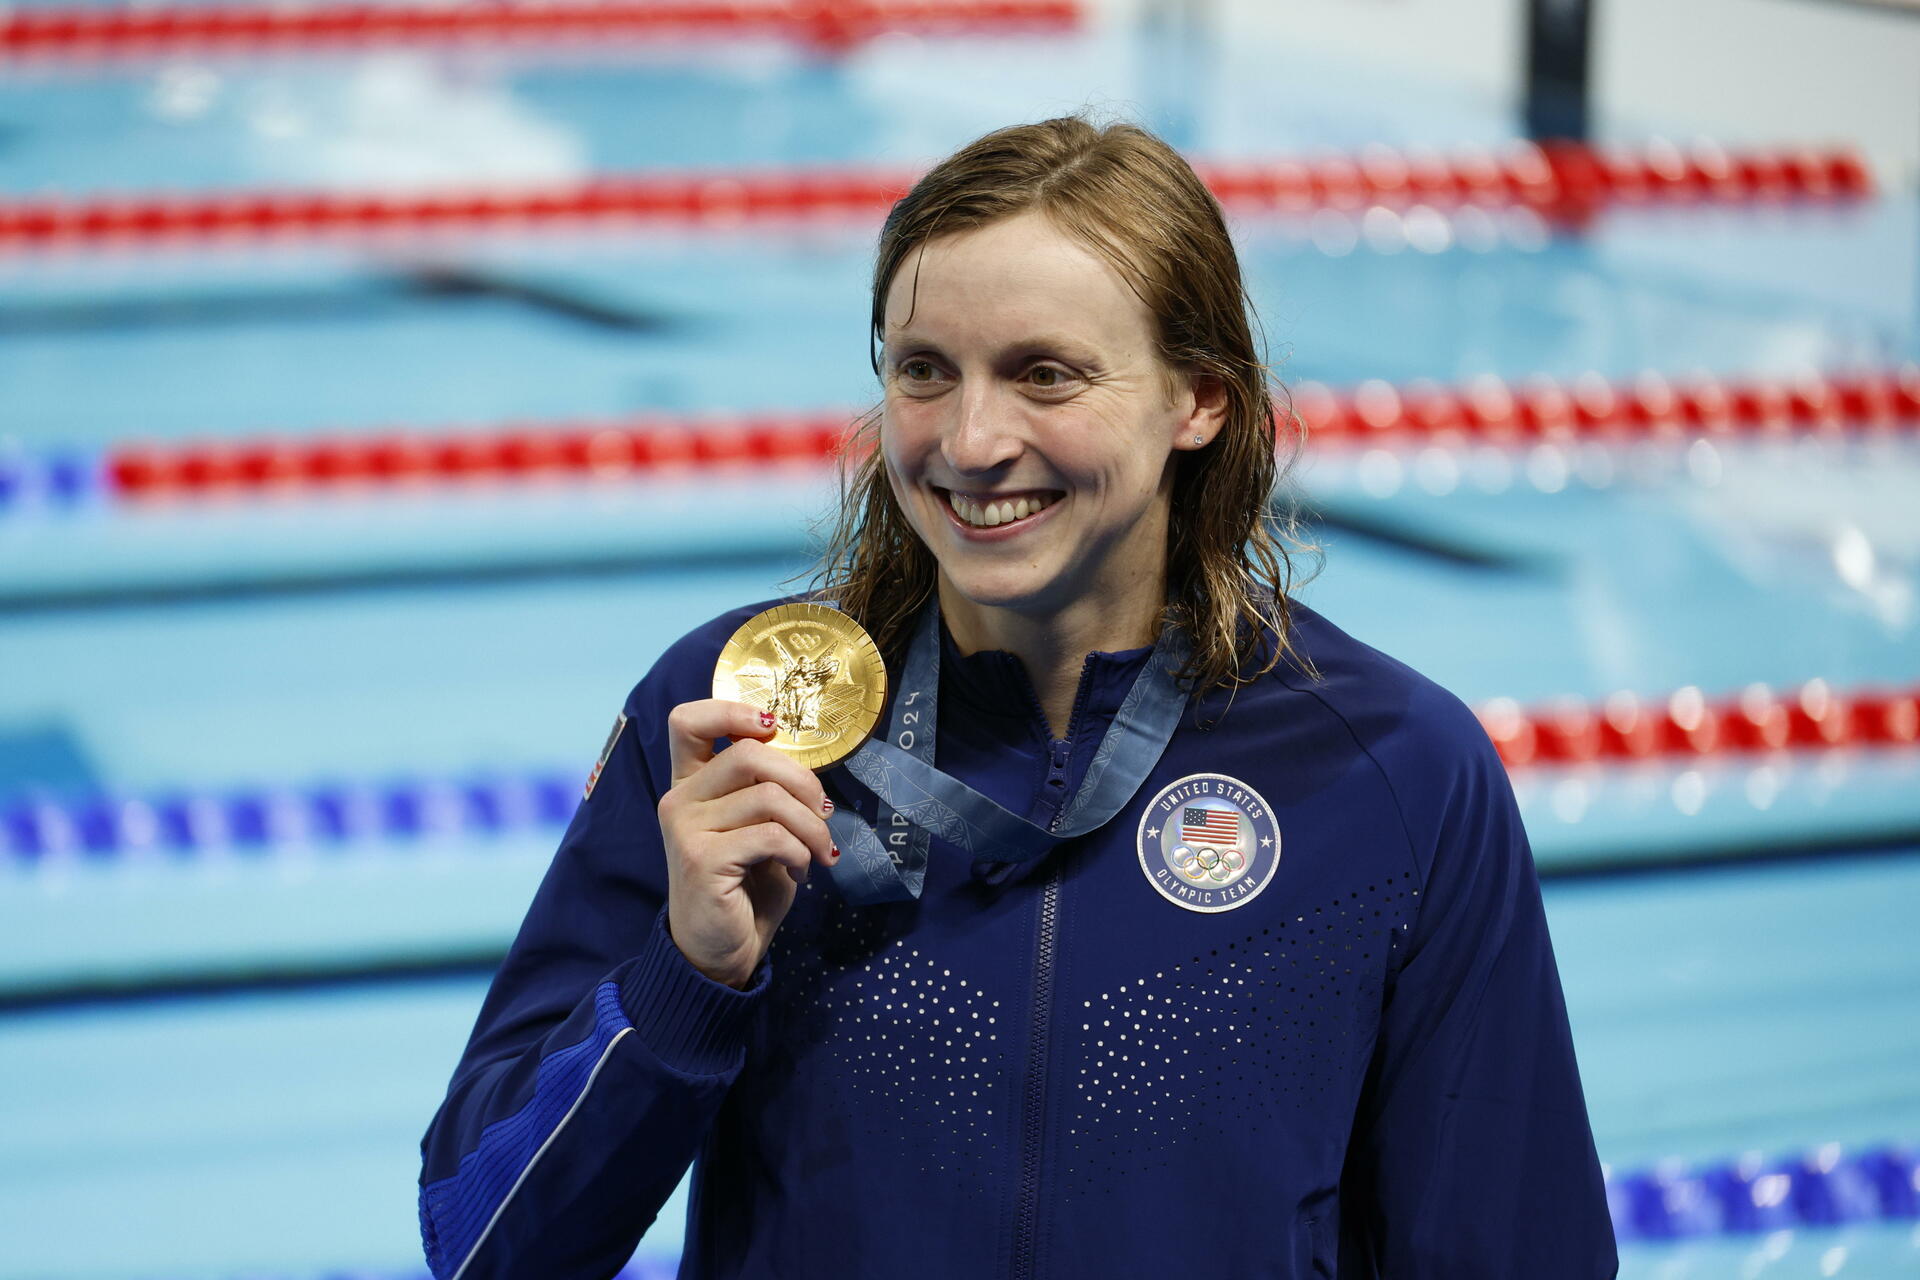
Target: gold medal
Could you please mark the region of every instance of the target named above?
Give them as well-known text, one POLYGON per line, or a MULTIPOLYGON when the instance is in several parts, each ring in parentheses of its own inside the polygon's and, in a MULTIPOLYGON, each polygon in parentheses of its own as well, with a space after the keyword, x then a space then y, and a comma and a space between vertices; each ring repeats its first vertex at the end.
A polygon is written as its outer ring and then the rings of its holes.
POLYGON ((852 617, 828 605, 793 602, 762 611, 738 628, 719 654, 713 682, 714 698, 747 703, 776 716, 774 746, 816 772, 834 766, 858 749, 873 732, 886 696, 885 665, 872 639, 852 617))

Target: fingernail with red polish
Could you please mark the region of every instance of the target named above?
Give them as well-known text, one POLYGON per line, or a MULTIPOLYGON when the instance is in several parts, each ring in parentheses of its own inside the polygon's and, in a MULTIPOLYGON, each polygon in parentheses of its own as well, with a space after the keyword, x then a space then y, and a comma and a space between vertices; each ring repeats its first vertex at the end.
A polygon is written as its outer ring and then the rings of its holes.
POLYGON ((775 716, 770 712, 760 712, 760 722, 763 728, 771 728, 775 726, 775 716))
POLYGON ((831 849, 830 860, 833 861, 837 861, 841 855, 840 851, 836 846, 831 849))
POLYGON ((830 797, 823 797, 822 805, 823 813, 830 815, 834 810, 834 805, 830 797))

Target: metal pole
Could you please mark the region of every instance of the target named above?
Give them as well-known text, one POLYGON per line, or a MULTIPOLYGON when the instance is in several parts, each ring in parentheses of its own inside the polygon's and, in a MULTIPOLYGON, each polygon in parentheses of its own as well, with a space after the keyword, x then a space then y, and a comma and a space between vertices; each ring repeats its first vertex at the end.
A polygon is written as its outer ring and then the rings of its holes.
POLYGON ((1529 136, 1537 140, 1549 139, 1586 140, 1589 134, 1589 80, 1591 60, 1591 7, 1588 0, 1527 0, 1525 125, 1529 136))

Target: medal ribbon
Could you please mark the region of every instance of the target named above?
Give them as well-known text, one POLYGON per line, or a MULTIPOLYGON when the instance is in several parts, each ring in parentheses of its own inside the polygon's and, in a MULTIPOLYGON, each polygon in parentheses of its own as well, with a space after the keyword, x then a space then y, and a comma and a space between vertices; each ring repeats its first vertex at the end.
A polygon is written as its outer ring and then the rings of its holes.
POLYGON ((1042 828, 934 767, 940 658, 940 617, 936 597, 922 611, 889 716, 886 737, 870 739, 842 765, 878 798, 877 824, 886 839, 848 806, 838 808, 827 821, 843 858, 829 871, 842 894, 857 905, 918 899, 923 888, 931 836, 938 835, 979 861, 1019 863, 1037 858, 1060 843, 1103 827, 1139 789, 1175 732, 1187 699, 1174 677, 1189 650, 1178 628, 1166 627, 1100 743, 1080 785, 1050 825, 1042 828))

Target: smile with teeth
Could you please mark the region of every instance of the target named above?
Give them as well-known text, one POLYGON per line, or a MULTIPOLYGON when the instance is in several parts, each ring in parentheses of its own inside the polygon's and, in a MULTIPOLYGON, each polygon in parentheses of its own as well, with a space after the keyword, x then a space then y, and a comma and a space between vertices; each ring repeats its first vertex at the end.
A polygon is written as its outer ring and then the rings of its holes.
POLYGON ((948 504, 962 521, 972 527, 987 528, 1009 523, 1034 515, 1054 503, 1062 495, 1048 492, 1037 492, 985 501, 955 491, 947 491, 948 504))

